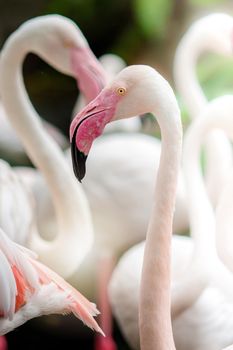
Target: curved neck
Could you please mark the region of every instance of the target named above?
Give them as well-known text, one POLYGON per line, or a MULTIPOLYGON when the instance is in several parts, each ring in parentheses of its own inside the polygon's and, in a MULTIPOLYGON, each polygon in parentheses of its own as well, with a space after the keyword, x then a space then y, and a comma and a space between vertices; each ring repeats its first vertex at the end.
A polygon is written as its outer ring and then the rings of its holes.
POLYGON ((171 304, 170 300, 171 284, 171 250, 172 228, 177 181, 180 163, 182 130, 178 106, 167 112, 160 110, 160 115, 156 113, 161 130, 161 134, 162 142, 160 164, 158 171, 153 205, 146 238, 140 293, 139 314, 140 341, 142 350, 156 350, 175 349, 172 332, 170 308, 171 304))
POLYGON ((2 101, 8 117, 11 123, 20 137, 25 148, 32 161, 40 170, 43 174, 46 180, 52 196, 58 222, 58 234, 56 239, 52 243, 41 244, 44 242, 36 240, 36 245, 33 244, 35 237, 32 237, 32 243, 31 248, 37 251, 42 261, 46 263, 64 276, 68 276, 73 272, 88 249, 92 241, 92 228, 90 223, 89 210, 86 199, 79 185, 74 178, 68 165, 61 151, 57 145, 44 130, 40 121, 27 95, 23 81, 22 72, 22 64, 25 57, 30 48, 26 49, 26 43, 24 38, 19 32, 12 35, 8 40, 2 51, 0 71, 1 79, 2 101), (62 255, 69 256, 66 264, 62 263, 62 255), (84 243, 82 248, 80 242, 84 243))
POLYGON ((204 49, 202 46, 203 39, 201 34, 193 30, 192 32, 188 32, 181 40, 177 48, 174 59, 174 78, 176 87, 183 101, 187 107, 189 114, 192 119, 196 118, 198 114, 202 109, 207 102, 207 100, 197 79, 196 71, 196 67, 197 61, 199 57, 204 49))

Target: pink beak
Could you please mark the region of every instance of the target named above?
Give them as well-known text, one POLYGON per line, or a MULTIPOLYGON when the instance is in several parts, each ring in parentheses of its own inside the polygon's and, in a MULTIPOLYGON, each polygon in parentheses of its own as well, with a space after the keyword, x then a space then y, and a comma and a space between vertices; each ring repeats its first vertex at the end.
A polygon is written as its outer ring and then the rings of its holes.
POLYGON ((74 73, 76 77, 77 83, 80 90, 85 97, 86 103, 88 103, 96 97, 104 87, 106 85, 107 79, 106 74, 103 68, 89 47, 79 47, 81 48, 72 49, 71 56, 71 62, 74 73))
POLYGON ((106 124, 110 122, 113 118, 116 108, 116 104, 119 99, 112 91, 106 88, 102 90, 102 92, 81 111, 77 115, 73 120, 70 127, 70 135, 71 149, 73 168, 75 175, 81 183, 81 181, 85 175, 86 169, 85 163, 89 152, 93 142, 97 137, 101 135, 103 131, 106 124))

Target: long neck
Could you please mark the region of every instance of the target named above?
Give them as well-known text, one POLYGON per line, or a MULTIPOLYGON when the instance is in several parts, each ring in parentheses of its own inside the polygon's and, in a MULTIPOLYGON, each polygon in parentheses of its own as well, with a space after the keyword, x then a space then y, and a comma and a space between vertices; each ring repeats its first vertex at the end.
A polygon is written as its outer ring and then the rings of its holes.
POLYGON ((172 292, 172 319, 176 318, 186 309, 196 301, 206 286, 209 282, 208 275, 209 266, 207 261, 215 261, 215 219, 213 210, 208 199, 200 167, 200 152, 205 133, 200 131, 191 134, 188 130, 185 136, 185 144, 183 158, 183 168, 186 185, 186 190, 189 216, 190 226, 190 233, 194 243, 194 249, 192 259, 185 273, 180 280, 176 281, 173 285, 172 292))
POLYGON ((174 60, 174 78, 176 87, 184 103, 187 107, 189 114, 192 119, 196 118, 198 114, 207 102, 206 98, 197 79, 196 71, 196 67, 197 61, 203 49, 201 45, 202 43, 202 36, 197 32, 193 30, 192 32, 186 34, 181 40, 177 48, 174 60))
POLYGON ((161 128, 162 146, 160 164, 156 183, 154 201, 146 238, 140 293, 139 314, 140 342, 142 350, 170 350, 175 348, 172 332, 170 307, 171 277, 171 251, 172 225, 175 201, 176 190, 181 154, 181 141, 182 129, 179 116, 178 108, 175 108, 175 114, 166 126, 163 119, 164 115, 163 111, 159 117, 156 113, 161 128))
MULTIPOLYGON (((194 25, 181 40, 176 51, 174 62, 174 77, 177 89, 181 96, 182 100, 188 108, 189 115, 193 119, 197 118, 207 103, 207 100, 197 79, 196 71, 195 70, 198 59, 203 52, 213 50, 214 44, 212 44, 213 38, 210 38, 208 32, 208 22, 204 27, 203 23, 201 24, 194 25)), ((223 183, 225 183, 226 178, 229 168, 229 152, 230 146, 222 132, 216 131, 209 134, 205 142, 206 155, 207 157, 206 175, 205 175, 208 193, 213 204, 216 205, 219 195, 221 192, 223 183), (216 168, 216 165, 221 162, 222 166, 216 168)))
POLYGON ((24 38, 18 33, 11 36, 2 51, 0 71, 1 79, 2 101, 8 117, 10 121, 20 137, 29 155, 33 162, 40 170, 43 174, 46 180, 53 199, 58 223, 58 234, 56 239, 52 242, 44 242, 38 237, 32 237, 32 241, 31 248, 37 251, 42 261, 49 265, 64 276, 68 276, 73 273, 91 245, 92 239, 92 229, 88 205, 85 197, 79 185, 75 180, 68 165, 65 160, 61 151, 55 143, 44 130, 38 116, 32 106, 25 89, 22 74, 22 64, 25 56, 30 49, 25 48, 26 44, 24 38), (70 257, 64 265, 62 257, 63 255, 70 257))
MULTIPOLYGON (((194 241, 194 253, 191 268, 188 272, 189 276, 198 276, 199 280, 206 283, 210 283, 210 280, 227 294, 232 289, 231 275, 219 259, 216 253, 216 240, 215 236, 216 230, 215 216, 206 192, 201 172, 199 159, 201 147, 205 140, 207 134, 216 128, 224 128, 227 132, 231 130, 232 121, 231 114, 227 115, 229 109, 226 109, 224 114, 223 103, 213 104, 211 109, 207 110, 209 115, 205 115, 195 123, 187 133, 184 148, 184 172, 187 188, 187 196, 189 205, 190 227, 190 231, 194 241)), ((185 291, 192 290, 192 285, 196 288, 198 281, 193 277, 185 291)), ((182 292, 185 293, 184 287, 182 292)))
POLYGON ((189 205, 190 232, 195 242, 195 246, 199 253, 202 251, 205 255, 205 250, 213 244, 214 245, 214 241, 215 222, 213 210, 207 195, 200 164, 201 147, 206 133, 202 127, 202 130, 195 128, 200 122, 195 124, 194 128, 187 131, 185 138, 185 142, 183 162, 183 167, 186 184, 187 198, 189 205))

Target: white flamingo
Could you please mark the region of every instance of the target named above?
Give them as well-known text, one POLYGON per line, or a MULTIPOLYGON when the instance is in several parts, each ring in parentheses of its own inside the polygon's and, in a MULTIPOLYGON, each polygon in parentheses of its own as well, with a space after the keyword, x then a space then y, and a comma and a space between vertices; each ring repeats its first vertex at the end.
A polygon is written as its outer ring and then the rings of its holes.
MULTIPOLYGON (((199 57, 207 51, 213 52, 225 56, 232 57, 232 49, 233 41, 232 37, 233 27, 233 19, 230 15, 222 13, 216 13, 205 16, 193 23, 184 35, 179 43, 175 54, 174 63, 174 76, 175 84, 182 99, 188 110, 190 116, 193 121, 199 115, 203 108, 207 103, 207 99, 198 81, 195 70, 199 57)), ((231 147, 223 133, 216 130, 209 135, 205 144, 206 148, 206 158, 207 162, 206 169, 206 177, 207 189, 212 203, 216 205, 219 196, 225 183, 226 178, 232 165, 232 156, 231 147), (221 167, 215 165, 221 162, 221 167)))
MULTIPOLYGON (((156 262, 160 265, 160 258, 155 253, 159 247, 165 245, 165 235, 172 234, 172 220, 174 211, 176 183, 178 179, 179 166, 179 162, 181 154, 181 146, 182 130, 177 103, 171 89, 165 80, 154 70, 147 66, 132 66, 125 69, 114 79, 112 83, 105 87, 96 99, 89 104, 79 115, 79 116, 71 126, 70 136, 72 141, 74 169, 78 175, 83 166, 82 162, 88 154, 92 143, 96 136, 102 133, 104 127, 109 121, 130 117, 134 115, 152 111, 157 115, 162 134, 162 144, 161 163, 157 177, 157 183, 155 191, 155 199, 152 206, 153 213, 156 217, 156 222, 153 216, 149 226, 149 231, 147 235, 148 239, 153 239, 152 228, 156 224, 158 229, 157 233, 158 245, 153 244, 153 255, 148 250, 150 260, 156 258, 156 262), (170 164, 170 170, 167 165, 167 171, 162 174, 162 168, 165 168, 166 164, 170 164), (164 190, 163 194, 160 189, 160 183, 164 190)), ((156 316, 154 311, 155 307, 151 307, 155 299, 149 291, 153 289, 156 285, 154 276, 150 273, 145 284, 152 283, 147 292, 142 291, 143 298, 147 295, 150 300, 151 306, 147 304, 142 308, 141 316, 143 320, 145 312, 147 315, 147 320, 145 324, 145 331, 152 327, 155 322, 151 322, 156 316)), ((147 332, 146 338, 142 331, 142 349, 155 349, 156 344, 161 343, 159 340, 162 335, 156 334, 152 329, 152 332, 147 332)), ((169 303, 162 303, 158 308, 160 312, 158 316, 170 317, 170 304, 169 303)), ((164 288, 167 284, 165 280, 160 279, 160 289, 164 288)), ((169 273, 169 269, 166 265, 162 269, 169 273)), ((169 252, 166 252, 166 258, 169 258, 169 252)), ((156 347, 161 350, 166 347, 156 347)), ((159 298, 159 302, 163 302, 162 298, 159 298)), ((149 269, 151 273, 151 265, 149 269)))
MULTIPOLYGON (((227 180, 223 189, 216 208, 216 237, 218 253, 221 259, 228 268, 233 272, 233 260, 232 237, 232 205, 233 205, 231 196, 233 188, 232 187, 232 169, 228 175, 227 180)), ((214 100, 209 104, 208 108, 203 111, 202 116, 209 119, 202 126, 196 134, 196 139, 203 143, 206 133, 210 130, 215 128, 219 125, 231 140, 233 139, 232 125, 233 103, 233 95, 225 95, 214 100)))
MULTIPOLYGON (((76 69, 74 59, 81 55, 78 29, 73 22, 60 16, 45 16, 27 22, 16 32, 9 37, 2 50, 0 66, 2 101, 8 117, 15 129, 34 164, 39 168, 45 177, 53 198, 56 213, 57 225, 57 236, 52 242, 42 240, 35 232, 30 236, 29 246, 37 251, 41 260, 65 277, 71 276, 78 267, 89 250, 93 241, 93 232, 88 204, 81 188, 77 184, 61 151, 45 131, 32 106, 27 96, 23 82, 21 68, 24 58, 29 50, 37 53, 64 73, 72 75, 76 69), (14 101, 12 104, 12 96, 14 96, 14 101), (66 264, 63 261, 67 258, 66 264)), ((85 58, 87 56, 87 45, 83 50, 85 58)), ((92 76, 83 69, 89 80, 92 76)))

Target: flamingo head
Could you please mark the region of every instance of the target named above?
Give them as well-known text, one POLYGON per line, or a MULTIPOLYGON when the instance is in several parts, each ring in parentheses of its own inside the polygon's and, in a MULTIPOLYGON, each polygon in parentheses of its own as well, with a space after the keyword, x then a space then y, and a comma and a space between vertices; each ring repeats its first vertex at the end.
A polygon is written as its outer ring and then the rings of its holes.
POLYGON ((75 23, 69 19, 59 15, 47 15, 27 21, 24 25, 24 35, 28 37, 27 44, 29 40, 30 42, 31 51, 36 53, 44 60, 50 64, 56 69, 67 75, 69 75, 76 78, 79 87, 87 102, 88 102, 95 98, 106 84, 106 74, 102 66, 92 52, 84 36, 75 23))
POLYGON ((198 33, 201 35, 202 39, 199 43, 199 45, 203 46, 203 50, 209 50, 216 53, 227 57, 231 57, 233 53, 233 19, 230 15, 223 13, 214 13, 200 19, 191 26, 191 30, 198 33))
POLYGON ((156 74, 155 70, 148 66, 139 65, 137 66, 130 66, 124 69, 116 76, 114 80, 105 87, 97 97, 86 106, 83 110, 79 112, 73 120, 70 127, 70 136, 72 159, 74 173, 80 182, 85 175, 85 166, 86 160, 94 139, 101 135, 106 124, 112 121, 131 117, 151 111, 153 107, 152 103, 153 99, 151 93, 151 76, 156 74), (143 95, 143 104, 141 99, 143 95), (148 94, 144 93, 148 90, 148 94))

